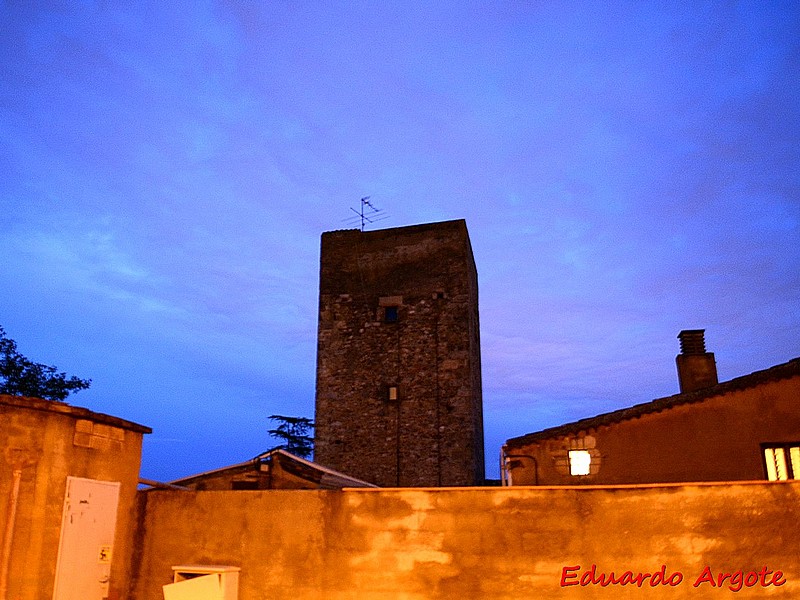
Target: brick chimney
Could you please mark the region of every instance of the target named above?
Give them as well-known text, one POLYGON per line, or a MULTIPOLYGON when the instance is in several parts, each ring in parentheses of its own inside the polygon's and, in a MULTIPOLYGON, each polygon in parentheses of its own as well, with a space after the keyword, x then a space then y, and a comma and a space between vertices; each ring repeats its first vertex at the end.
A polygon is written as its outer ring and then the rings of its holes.
POLYGON ((682 394, 717 385, 718 381, 715 358, 713 353, 706 353, 704 335, 704 330, 684 330, 679 333, 678 337, 680 341, 681 352, 676 358, 680 390, 682 394))

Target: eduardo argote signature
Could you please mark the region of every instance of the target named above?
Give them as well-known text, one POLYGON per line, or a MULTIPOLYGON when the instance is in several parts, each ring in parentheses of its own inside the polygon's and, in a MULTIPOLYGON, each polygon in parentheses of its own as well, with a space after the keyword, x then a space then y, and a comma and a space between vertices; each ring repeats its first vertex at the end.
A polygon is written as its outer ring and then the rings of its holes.
MULTIPOLYGON (((583 570, 580 565, 563 566, 560 583, 561 587, 598 585, 604 587, 611 585, 646 587, 669 586, 674 587, 682 584, 685 578, 681 571, 668 572, 666 565, 661 565, 660 570, 652 572, 614 571, 607 572, 598 571, 596 563, 583 570)), ((758 571, 753 570, 747 571, 741 569, 734 571, 717 571, 706 565, 691 585, 696 588, 726 588, 735 592, 745 587, 757 587, 782 586, 787 582, 782 571, 769 569, 766 565, 758 571)))

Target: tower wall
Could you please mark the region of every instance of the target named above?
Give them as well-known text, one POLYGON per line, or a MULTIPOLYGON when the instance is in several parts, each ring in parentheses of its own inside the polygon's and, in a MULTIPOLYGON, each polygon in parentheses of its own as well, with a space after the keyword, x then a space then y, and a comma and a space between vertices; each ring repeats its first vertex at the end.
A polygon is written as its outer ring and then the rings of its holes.
POLYGON ((477 275, 465 221, 460 220, 367 232, 352 230, 323 233, 321 244, 320 290, 317 372, 315 458, 318 463, 382 486, 432 486, 479 485, 484 479, 483 436, 477 275))

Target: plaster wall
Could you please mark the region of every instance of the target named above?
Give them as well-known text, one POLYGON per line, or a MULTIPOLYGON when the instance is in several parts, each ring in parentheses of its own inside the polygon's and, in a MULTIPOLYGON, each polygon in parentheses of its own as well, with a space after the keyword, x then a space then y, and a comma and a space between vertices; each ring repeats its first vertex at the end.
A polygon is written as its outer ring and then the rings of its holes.
POLYGON ((721 572, 782 570, 784 585, 742 587, 736 598, 800 598, 800 556, 796 551, 800 532, 800 482, 756 483, 649 486, 532 488, 464 488, 316 491, 187 492, 160 490, 140 491, 140 528, 132 600, 161 600, 162 585, 171 582, 171 565, 208 564, 241 566, 239 600, 293 599, 370 600, 573 598, 722 598, 731 595, 730 587, 692 586, 708 566, 715 580, 721 572), (595 563, 596 573, 659 572, 664 564, 668 577, 681 572, 683 581, 675 585, 580 585, 580 576, 595 563), (566 576, 566 586, 561 585, 565 567, 580 567, 566 576))
POLYGON ((516 444, 505 451, 511 456, 511 478, 514 485, 618 484, 699 481, 766 480, 762 443, 791 443, 800 441, 800 412, 797 407, 800 396, 800 377, 765 382, 753 387, 732 391, 697 402, 678 405, 662 411, 564 436, 559 436, 529 444, 516 444), (591 475, 578 477, 569 475, 567 455, 570 448, 584 448, 590 448, 594 464, 591 475))
POLYGON ((114 550, 111 565, 110 598, 119 598, 128 585, 132 538, 134 530, 133 512, 140 465, 142 435, 150 429, 119 419, 64 404, 35 399, 0 395, 0 536, 8 528, 14 466, 22 466, 11 545, 7 598, 11 600, 52 600, 67 478, 69 476, 121 483, 120 489, 114 550))

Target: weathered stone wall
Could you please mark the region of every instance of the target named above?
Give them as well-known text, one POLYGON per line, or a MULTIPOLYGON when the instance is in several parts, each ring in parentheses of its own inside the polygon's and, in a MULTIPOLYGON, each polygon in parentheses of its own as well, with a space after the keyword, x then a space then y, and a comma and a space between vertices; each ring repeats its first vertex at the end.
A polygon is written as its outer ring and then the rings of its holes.
POLYGON ((142 437, 150 429, 123 420, 65 404, 37 399, 0 395, 0 540, 8 525, 14 467, 22 466, 11 547, 7 598, 15 600, 52 600, 67 479, 71 476, 120 483, 115 544, 111 565, 110 598, 119 598, 128 585, 131 549, 134 530, 133 514, 140 464, 142 437))
POLYGON ((214 564, 241 567, 239 600, 286 599, 366 600, 379 599, 527 599, 726 598, 740 585, 736 598, 800 598, 800 482, 756 483, 594 488, 464 488, 322 491, 185 492, 165 491, 140 492, 140 531, 133 600, 162 600, 161 585, 171 582, 171 565, 214 564), (626 583, 601 586, 599 576, 612 572, 626 583), (663 567, 672 585, 651 582, 663 567), (628 579, 640 573, 649 573, 640 589, 628 579), (705 571, 716 583, 705 581, 694 587, 705 571), (716 588, 719 575, 733 574, 716 588), (596 565, 592 584, 591 565, 596 565))
POLYGON ((764 456, 761 444, 794 443, 800 441, 800 412, 797 407, 800 396, 800 375, 789 378, 762 382, 754 386, 733 390, 701 400, 565 436, 558 436, 528 444, 518 443, 506 450, 511 457, 511 478, 514 485, 558 485, 576 483, 576 477, 569 474, 567 455, 570 447, 584 447, 586 439, 591 438, 594 464, 591 475, 579 477, 584 483, 603 484, 647 483, 693 481, 737 481, 766 479, 764 456))
POLYGON ((484 476, 477 276, 465 221, 453 221, 369 232, 352 230, 323 233, 321 244, 320 294, 316 411, 315 462, 381 486, 429 486, 478 485, 484 476), (386 318, 386 309, 397 311, 396 320, 386 318), (390 398, 389 388, 396 387, 396 399, 390 398))

